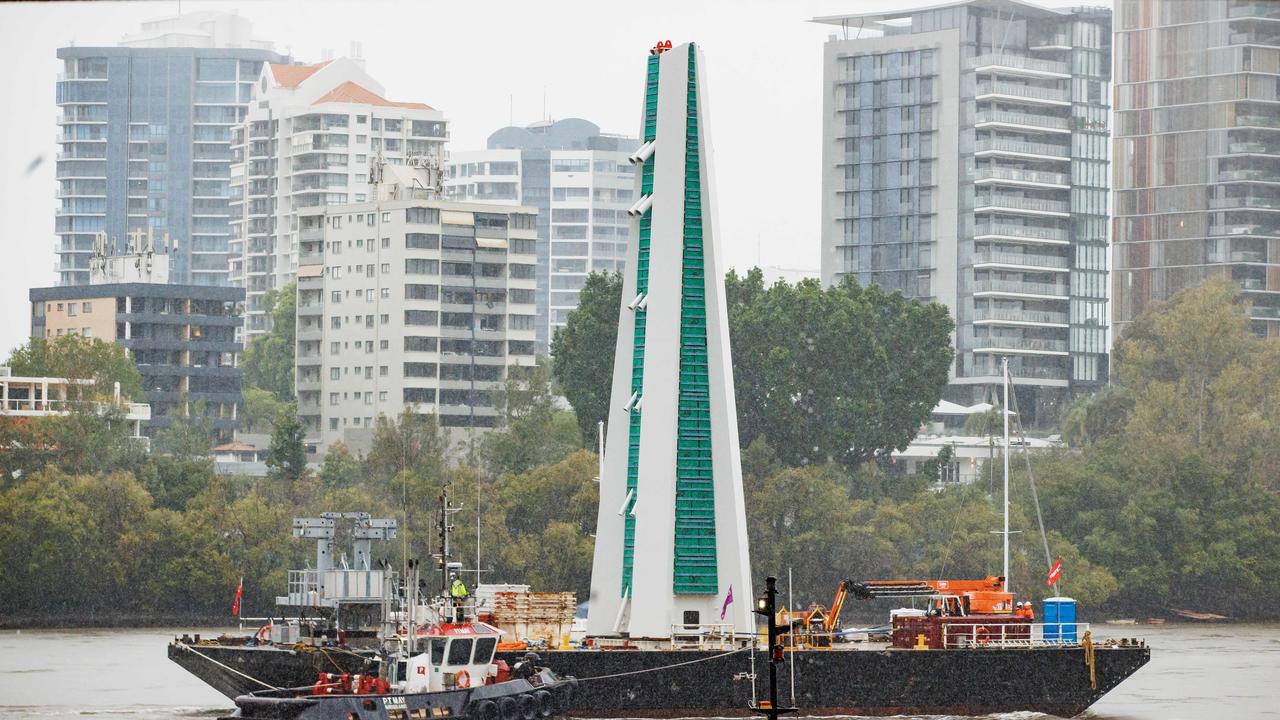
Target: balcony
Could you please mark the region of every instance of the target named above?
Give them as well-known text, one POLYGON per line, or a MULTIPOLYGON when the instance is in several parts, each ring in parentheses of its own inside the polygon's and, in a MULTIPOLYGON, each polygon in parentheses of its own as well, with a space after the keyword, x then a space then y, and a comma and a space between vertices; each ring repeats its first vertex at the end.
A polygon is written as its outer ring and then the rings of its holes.
POLYGON ((1273 155, 1280 154, 1280 145, 1276 145, 1259 142, 1237 142, 1228 144, 1228 154, 1262 154, 1273 155))
POLYGON ((1067 355, 1068 344, 1066 340, 1010 337, 975 337, 973 341, 973 353, 1005 353, 1016 352, 1034 354, 1067 355))
POLYGON ((1265 115, 1241 115, 1236 117, 1236 127, 1259 128, 1280 128, 1280 117, 1265 115))
POLYGON ((1070 133, 1069 119, 1064 118, 1026 113, 1018 113, 1006 111, 985 110, 976 113, 975 120, 976 126, 995 124, 1057 132, 1070 133))
POLYGON ((1266 263, 1266 253, 1263 251, 1234 251, 1229 253, 1209 253, 1206 260, 1211 263, 1266 263))
POLYGON ((973 294, 978 295, 1003 295, 1033 297, 1039 299, 1047 299, 1064 300, 1068 299, 1068 287, 1064 284, 1056 284, 1001 280, 975 280, 973 286, 973 294))
POLYGON ((1280 172, 1268 171, 1256 169, 1243 169, 1237 170, 1222 171, 1218 175, 1219 182, 1280 182, 1280 172))
POLYGON ((1040 325, 1058 327, 1068 327, 1068 315, 1064 312, 1039 311, 1027 310, 986 310, 980 309, 975 311, 974 318, 974 324, 993 324, 1040 325))
POLYGON ((980 72, 993 71, 998 70, 1007 74, 1021 74, 1039 77, 1057 77, 1066 78, 1070 77, 1070 69, 1066 62, 1037 59, 1022 56, 1007 54, 986 54, 970 59, 966 64, 966 68, 980 72))
POLYGON ((1020 141, 1000 139, 978 140, 975 144, 975 154, 1003 154, 1027 156, 1055 159, 1067 159, 1070 155, 1069 150, 1066 146, 1043 143, 1035 143, 1020 141))
POLYGON ((1274 198, 1250 196, 1240 196, 1242 197, 1210 198, 1210 209, 1249 209, 1280 210, 1280 198, 1274 198))
POLYGON ((973 266, 994 265, 999 265, 1022 268, 1033 268, 1065 271, 1069 269, 1070 264, 1067 258, 1053 255, 1012 253, 1004 252, 987 251, 975 253, 973 259, 973 266))
POLYGON ((1024 101, 1036 104, 1059 105, 1065 106, 1070 104, 1069 93, 1065 90, 1054 88, 1049 88, 996 81, 978 84, 975 99, 980 100, 999 98, 1024 101))
POLYGON ((1250 307, 1248 311, 1249 317, 1253 319, 1276 320, 1280 320, 1280 307, 1259 306, 1255 305, 1250 307))
POLYGON ((1023 184, 1049 186, 1065 189, 1070 188, 1070 176, 1064 173, 1060 173, 1026 170, 995 166, 985 165, 977 168, 975 174, 975 183, 997 183, 1004 181, 1010 184, 1023 184))
POLYGON ((1067 217, 1070 212, 1070 202, 1064 201, 1028 198, 998 194, 982 195, 975 198, 974 213, 989 212, 1022 212, 1036 214, 1043 214, 1067 217))
POLYGON ((1273 236, 1280 235, 1280 227, 1268 226, 1253 224, 1240 224, 1236 225, 1211 225, 1209 229, 1210 236, 1241 236, 1245 235, 1256 236, 1260 235, 1267 236, 1273 236))
POLYGON ((1232 19, 1251 19, 1255 18, 1274 19, 1280 20, 1280 7, 1261 3, 1251 3, 1249 4, 1235 6, 1228 9, 1228 17, 1232 19))
POLYGON ((1001 223, 987 223, 976 225, 974 229, 974 239, 1008 239, 1036 241, 1052 244, 1070 244, 1068 233, 1065 229, 1001 223))
MULTIPOLYGON (((1065 368, 1040 366, 1016 366, 1011 362, 1010 373, 1015 384, 1024 379, 1055 380, 1065 381, 1069 379, 1068 373, 1065 368)), ((976 362, 969 377, 982 376, 998 377, 1001 373, 999 366, 976 362)))

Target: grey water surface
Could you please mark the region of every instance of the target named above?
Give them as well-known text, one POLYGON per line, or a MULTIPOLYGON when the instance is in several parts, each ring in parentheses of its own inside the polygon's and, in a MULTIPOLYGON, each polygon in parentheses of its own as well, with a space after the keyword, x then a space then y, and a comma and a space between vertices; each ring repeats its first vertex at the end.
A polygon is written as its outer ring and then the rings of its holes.
MULTIPOLYGON (((0 631, 0 720, 64 720, 83 717, 95 720, 166 720, 170 718, 212 718, 230 711, 232 703, 165 658, 166 642, 184 630, 147 629, 0 631)), ((1083 717, 1098 720, 1172 720, 1280 718, 1280 625, 1221 625, 1171 624, 1163 625, 1094 625, 1095 636, 1106 637, 1144 637, 1153 648, 1152 662, 1104 698, 1083 717)), ((1033 720, 1046 717, 1035 713, 1012 713, 996 717, 1002 720, 1033 720)), ((204 628, 203 635, 218 633, 204 628)))

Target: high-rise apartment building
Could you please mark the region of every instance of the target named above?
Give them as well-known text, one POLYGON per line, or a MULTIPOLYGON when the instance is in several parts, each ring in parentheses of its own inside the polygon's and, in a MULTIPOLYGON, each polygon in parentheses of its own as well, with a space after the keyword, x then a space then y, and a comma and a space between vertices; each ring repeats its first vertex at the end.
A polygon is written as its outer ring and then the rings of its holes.
POLYGON ((956 322, 956 359, 947 398, 965 405, 980 401, 999 379, 1000 357, 1009 356, 1020 407, 1029 422, 1053 422, 1069 392, 1103 383, 1107 376, 1108 129, 1111 28, 1109 9, 1047 9, 1019 0, 964 0, 925 9, 815 19, 843 28, 825 44, 822 174, 822 277, 828 284, 849 276, 915 297, 947 304, 956 322))
POLYGON ((167 235, 180 241, 169 247, 173 281, 201 285, 227 285, 227 269, 231 127, 243 119, 252 90, 264 63, 287 63, 288 57, 272 52, 270 43, 253 40, 249 20, 226 13, 196 13, 145 23, 139 34, 124 37, 119 46, 63 47, 56 52, 65 65, 57 83, 60 149, 56 165, 59 204, 56 221, 59 285, 87 284, 95 236, 104 232, 115 249, 123 249, 130 232, 149 229, 158 240, 167 235))
POLYGON ((506 380, 509 367, 534 365, 536 232, 532 207, 443 201, 432 191, 427 170, 386 164, 368 201, 324 207, 316 251, 302 254, 298 275, 296 383, 300 414, 309 442, 321 450, 339 439, 357 448, 367 447, 378 415, 397 416, 405 407, 422 414, 434 414, 445 428, 489 428, 498 421, 492 393, 506 380))
POLYGON ((622 271, 630 233, 626 211, 633 201, 634 174, 627 158, 640 144, 637 139, 601 133, 598 125, 582 119, 572 118, 520 127, 505 127, 491 134, 485 151, 451 152, 445 183, 450 199, 519 204, 537 208, 538 237, 537 344, 539 354, 546 354, 555 331, 566 323, 568 313, 577 307, 579 294, 588 273, 622 271))
POLYGON ((237 406, 241 401, 241 377, 236 358, 242 347, 234 337, 241 320, 238 311, 244 292, 238 288, 173 283, 169 271, 171 256, 159 252, 135 233, 126 252, 105 255, 105 244, 99 244, 93 259, 89 284, 30 289, 32 337, 53 338, 72 334, 119 344, 127 350, 137 366, 151 411, 144 432, 149 436, 201 413, 217 439, 227 440, 238 426, 237 406))
POLYGON ((1118 333, 1138 315, 1183 288, 1213 277, 1229 278, 1239 285, 1248 303, 1255 333, 1280 337, 1280 2, 1256 0, 1241 1, 1119 0, 1116 4, 1116 96, 1113 315, 1118 333))
POLYGON ((383 87, 364 70, 362 59, 343 58, 308 66, 268 64, 262 70, 247 118, 233 131, 231 183, 232 229, 230 272, 232 284, 246 288, 246 340, 270 329, 270 318, 262 303, 267 290, 284 286, 297 275, 300 254, 320 252, 326 206, 365 202, 371 198, 368 182, 371 164, 379 158, 392 165, 412 161, 440 169, 448 131, 442 114, 424 103, 387 101, 383 87))

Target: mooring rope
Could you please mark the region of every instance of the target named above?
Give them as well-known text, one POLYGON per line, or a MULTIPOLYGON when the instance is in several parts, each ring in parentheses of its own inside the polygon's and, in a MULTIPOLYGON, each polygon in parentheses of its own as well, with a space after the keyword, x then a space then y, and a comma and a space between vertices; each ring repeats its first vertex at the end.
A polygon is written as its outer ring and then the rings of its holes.
POLYGON ((663 666, 619 673, 581 678, 575 678, 580 682, 586 682, 641 674, 666 670, 695 664, 725 657, 754 649, 749 646, 715 655, 663 666))
POLYGON ((180 647, 222 668, 271 690, 278 691, 282 691, 283 689, 269 684, 227 665, 208 656, 183 643, 175 643, 180 647))

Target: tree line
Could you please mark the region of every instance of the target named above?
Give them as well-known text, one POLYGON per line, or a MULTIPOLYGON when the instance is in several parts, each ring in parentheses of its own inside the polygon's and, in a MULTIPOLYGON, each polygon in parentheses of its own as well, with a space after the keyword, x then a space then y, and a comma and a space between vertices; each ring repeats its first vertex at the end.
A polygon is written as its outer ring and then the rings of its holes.
MULTIPOLYGON (((0 427, 0 622, 74 615, 227 618, 236 581, 245 577, 246 613, 266 613, 284 587, 286 570, 305 566, 313 548, 290 537, 289 518, 331 510, 361 510, 402 520, 410 557, 428 557, 436 498, 444 488, 462 509, 456 519, 463 565, 482 568, 485 582, 521 582, 587 597, 598 497, 595 423, 607 406, 620 293, 617 277, 592 276, 568 325, 556 338, 556 360, 513 375, 496 396, 503 422, 474 448, 454 448, 431 416, 379 417, 369 452, 359 455, 337 444, 313 470, 300 459, 301 432, 287 411, 274 420, 269 476, 256 480, 215 476, 198 423, 183 424, 157 438, 151 455, 130 444, 119 418, 95 410, 0 427)), ((1204 610, 1244 618, 1277 618, 1267 598, 1280 590, 1280 476, 1280 341, 1250 335, 1246 313, 1229 284, 1210 283, 1184 292, 1128 327, 1114 351, 1112 385, 1069 406, 1061 422, 1070 447, 1034 455, 1031 463, 1053 555, 1063 559, 1063 592, 1080 600, 1090 618, 1163 616, 1176 609, 1204 610)), ((890 451, 907 443, 940 394, 951 355, 945 311, 872 288, 781 283, 766 287, 755 272, 727 280, 752 565, 756 575, 793 573, 797 604, 828 601, 840 579, 980 577, 1000 572, 999 501, 984 484, 938 487, 936 467, 912 476, 897 471, 890 451)), ((128 387, 131 362, 111 344, 37 338, 10 358, 28 374, 87 376, 128 387)), ((1015 457, 1011 583, 1021 599, 1043 597, 1045 562, 1023 461, 1015 457)), ((884 607, 854 604, 846 613, 879 619, 884 607)), ((403 560, 400 541, 377 550, 396 566, 403 560)))

